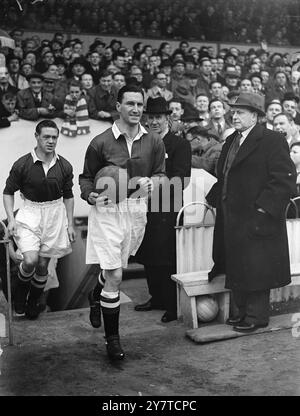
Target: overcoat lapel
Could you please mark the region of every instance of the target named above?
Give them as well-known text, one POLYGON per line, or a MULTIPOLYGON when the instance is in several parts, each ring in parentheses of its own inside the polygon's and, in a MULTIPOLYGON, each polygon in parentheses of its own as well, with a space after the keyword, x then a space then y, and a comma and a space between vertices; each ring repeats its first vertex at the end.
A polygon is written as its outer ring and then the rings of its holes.
POLYGON ((255 150, 258 145, 260 140, 262 139, 263 127, 259 125, 256 125, 250 132, 241 146, 232 164, 231 168, 233 168, 246 158, 255 150))

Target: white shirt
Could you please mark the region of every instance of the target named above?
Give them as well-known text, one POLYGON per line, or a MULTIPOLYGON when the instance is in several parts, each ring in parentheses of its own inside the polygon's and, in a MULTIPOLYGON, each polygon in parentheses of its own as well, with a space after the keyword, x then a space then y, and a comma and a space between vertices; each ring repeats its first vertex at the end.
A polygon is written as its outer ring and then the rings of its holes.
POLYGON ((248 135, 255 125, 252 126, 242 132, 240 132, 242 136, 240 140, 240 147, 243 144, 248 135))
POLYGON ((33 163, 35 163, 37 161, 41 161, 42 163, 43 168, 46 176, 50 168, 54 166, 56 162, 59 158, 59 157, 54 151, 54 156, 50 163, 51 164, 48 164, 46 163, 37 156, 35 149, 34 148, 31 152, 32 157, 33 159, 33 163))
POLYGON ((140 124, 139 125, 138 131, 137 135, 133 138, 130 138, 127 133, 122 133, 119 129, 115 122, 114 122, 112 127, 112 131, 114 136, 116 140, 122 135, 125 137, 128 150, 130 156, 131 158, 131 154, 133 142, 139 140, 143 135, 148 133, 146 129, 140 124))

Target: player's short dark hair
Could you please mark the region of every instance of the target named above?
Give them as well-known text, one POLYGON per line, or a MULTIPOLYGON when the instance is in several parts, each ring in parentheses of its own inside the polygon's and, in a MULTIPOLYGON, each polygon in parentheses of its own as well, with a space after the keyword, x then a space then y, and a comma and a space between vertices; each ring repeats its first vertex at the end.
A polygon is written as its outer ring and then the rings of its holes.
POLYGON ((49 120, 45 119, 41 121, 36 125, 35 133, 39 135, 41 132, 43 128, 55 128, 59 134, 59 129, 55 122, 53 120, 49 120))
POLYGON ((144 93, 142 88, 133 84, 129 84, 124 86, 119 90, 117 100, 120 104, 122 102, 124 94, 127 92, 129 92, 140 93, 143 97, 144 100, 144 93))

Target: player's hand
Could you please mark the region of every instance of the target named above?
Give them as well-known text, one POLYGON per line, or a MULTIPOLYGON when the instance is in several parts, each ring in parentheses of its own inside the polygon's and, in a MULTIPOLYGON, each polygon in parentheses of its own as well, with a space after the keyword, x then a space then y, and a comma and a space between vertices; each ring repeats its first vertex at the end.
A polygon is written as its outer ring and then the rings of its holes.
POLYGON ((75 242, 76 236, 76 234, 73 226, 71 225, 69 225, 67 230, 70 242, 72 243, 75 242))
POLYGON ((140 186, 140 189, 144 192, 146 196, 153 191, 154 186, 153 182, 150 178, 146 177, 141 177, 143 178, 139 178, 138 181, 137 181, 140 186))
POLYGON ((13 220, 8 222, 8 224, 7 228, 9 236, 15 236, 16 234, 17 229, 16 222, 14 219, 13 220))
POLYGON ((88 197, 88 201, 91 205, 95 205, 98 197, 99 195, 99 194, 95 192, 91 192, 88 197))

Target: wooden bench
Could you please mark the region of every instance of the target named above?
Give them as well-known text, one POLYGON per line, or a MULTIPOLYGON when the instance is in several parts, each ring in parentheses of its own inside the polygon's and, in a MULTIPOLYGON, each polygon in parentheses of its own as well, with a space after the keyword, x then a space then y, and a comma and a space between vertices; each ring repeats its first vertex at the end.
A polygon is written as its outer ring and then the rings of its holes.
MULTIPOLYGON (((196 296, 215 294, 217 297, 219 305, 219 311, 217 319, 220 323, 225 323, 229 316, 230 302, 230 290, 224 288, 225 280, 225 275, 220 275, 215 277, 212 282, 208 282, 208 271, 199 271, 195 272, 189 272, 172 275, 172 279, 177 283, 177 309, 178 319, 183 319, 184 324, 189 327, 198 328, 198 321, 196 307, 196 296)), ((291 264, 291 271, 292 281, 289 286, 293 286, 300 285, 300 263, 291 264)))

